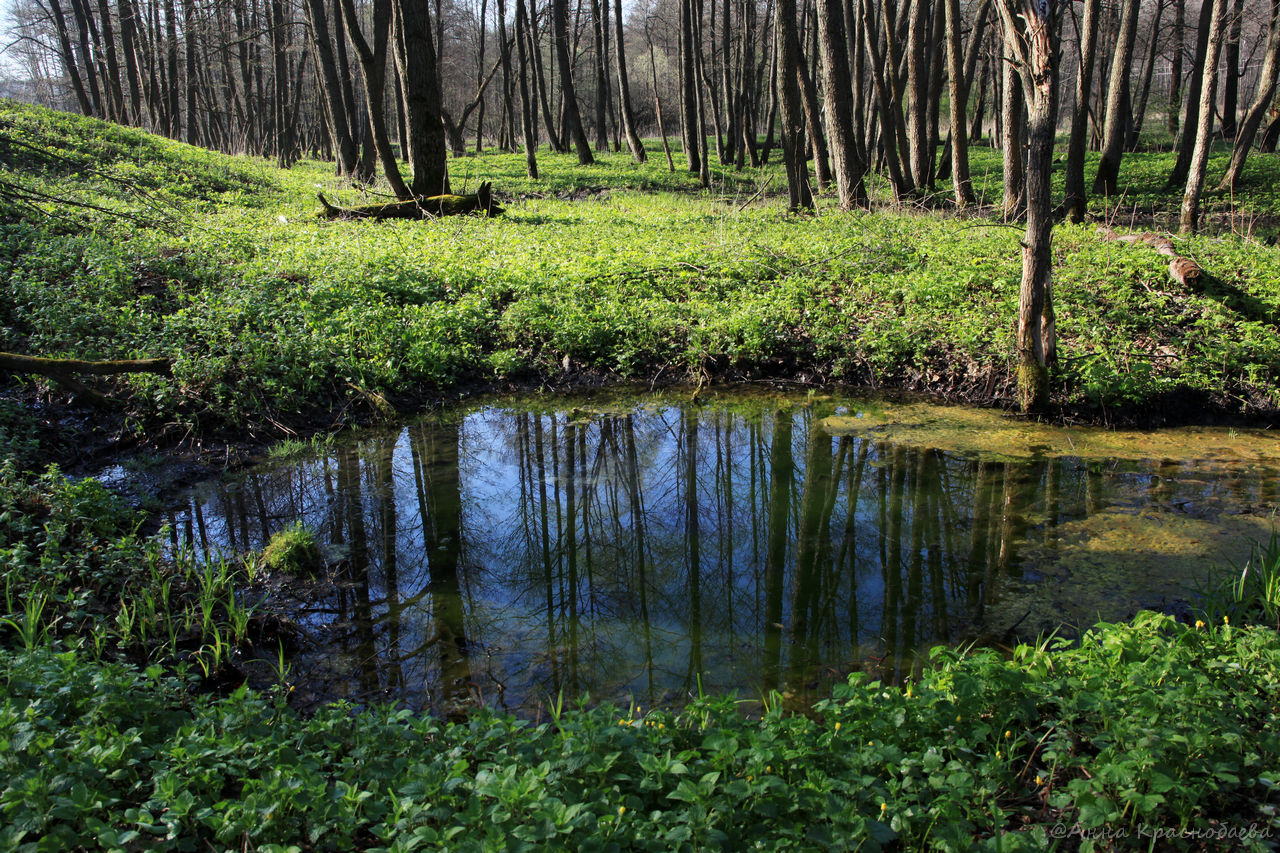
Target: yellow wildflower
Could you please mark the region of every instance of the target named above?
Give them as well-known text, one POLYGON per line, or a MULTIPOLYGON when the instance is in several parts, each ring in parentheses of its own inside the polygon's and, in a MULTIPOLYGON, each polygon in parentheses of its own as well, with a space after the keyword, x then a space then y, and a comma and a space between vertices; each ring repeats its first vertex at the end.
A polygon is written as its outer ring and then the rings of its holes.
POLYGON ((625 813, 626 809, 625 805, 620 805, 618 808, 618 815, 621 816, 625 813))
POLYGON ((1195 628, 1200 629, 1205 628, 1205 622, 1201 620, 1196 620, 1195 624, 1195 628))

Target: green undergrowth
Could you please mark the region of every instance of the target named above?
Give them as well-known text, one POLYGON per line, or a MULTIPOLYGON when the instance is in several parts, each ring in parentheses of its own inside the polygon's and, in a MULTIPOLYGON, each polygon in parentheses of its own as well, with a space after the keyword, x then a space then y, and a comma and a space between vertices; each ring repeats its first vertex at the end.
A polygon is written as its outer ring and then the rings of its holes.
POLYGON ((1148 849, 1181 849, 1265 849, 1279 828, 1274 790, 1280 758, 1280 635, 1230 619, 1188 625, 1148 612, 1127 623, 1097 626, 1077 644, 1050 640, 1012 652, 936 650, 918 677, 898 687, 854 677, 806 714, 788 714, 775 693, 760 716, 747 716, 731 697, 699 697, 681 710, 568 706, 551 696, 539 719, 524 720, 482 708, 456 723, 384 706, 329 705, 306 717, 289 708, 284 653, 277 688, 221 690, 210 674, 216 647, 239 648, 233 588, 253 584, 253 572, 241 566, 200 569, 183 553, 164 559, 155 541, 137 534, 138 518, 94 481, 21 473, 8 463, 0 471, 0 568, 6 591, 0 625, 0 843, 2 849, 475 850, 935 849, 939 850, 1148 849))
POLYGON ((270 849, 642 850, 913 849, 959 850, 1148 849, 1157 832, 1168 849, 1264 849, 1276 831, 1274 786, 1280 750, 1273 714, 1280 691, 1280 640, 1263 628, 1194 628, 1148 613, 1129 624, 1099 626, 1076 647, 1020 647, 1009 660, 994 652, 937 653, 917 682, 903 688, 853 680, 804 716, 772 711, 755 720, 741 715, 732 700, 697 700, 679 712, 575 708, 535 723, 481 710, 460 724, 381 707, 329 706, 306 719, 266 696, 241 689, 221 701, 192 697, 190 685, 159 670, 95 662, 82 651, 45 648, 0 653, 0 774, 0 839, 6 849, 270 849))
MULTIPOLYGON (((740 173, 716 166, 709 191, 685 171, 669 172, 661 155, 640 166, 616 152, 587 167, 564 155, 541 154, 543 181, 527 180, 520 155, 489 153, 450 161, 456 191, 491 179, 508 214, 497 220, 463 217, 416 223, 320 220, 317 190, 343 205, 377 201, 375 193, 337 183, 328 164, 305 162, 286 172, 247 158, 226 157, 106 124, 4 102, 0 156, 13 170, 5 180, 61 199, 55 203, 0 195, 0 350, 85 358, 170 357, 174 377, 136 375, 114 381, 139 425, 187 436, 208 426, 259 424, 323 409, 346 412, 404 406, 471 381, 548 379, 579 371, 623 378, 781 376, 926 389, 974 398, 1013 399, 1013 328, 1020 271, 1021 226, 927 211, 837 212, 825 197, 816 217, 785 212, 778 163, 740 173)), ((1273 410, 1278 403, 1280 251, 1234 234, 1174 240, 1179 251, 1199 261, 1213 279, 1199 292, 1171 283, 1163 258, 1144 247, 1101 242, 1090 225, 1055 230, 1055 292, 1062 357, 1053 380, 1056 400, 1073 406, 1139 408, 1189 390, 1241 411, 1273 410)), ((1170 154, 1126 155, 1122 177, 1128 203, 1176 210, 1177 198, 1156 187, 1170 154)), ((1235 208, 1243 221, 1267 213, 1279 197, 1274 156, 1253 159, 1235 208)), ((977 148, 974 181, 987 200, 999 197, 997 152, 977 148)), ((1096 200, 1095 213, 1119 227, 1149 227, 1117 200, 1096 200)))

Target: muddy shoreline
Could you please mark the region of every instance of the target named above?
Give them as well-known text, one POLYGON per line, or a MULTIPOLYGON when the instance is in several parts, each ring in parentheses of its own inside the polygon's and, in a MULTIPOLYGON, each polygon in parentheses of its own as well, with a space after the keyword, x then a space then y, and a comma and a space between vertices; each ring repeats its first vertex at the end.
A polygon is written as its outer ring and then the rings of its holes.
MULTIPOLYGON (((84 477, 135 458, 160 459, 174 472, 155 497, 161 501, 205 477, 253 464, 264 456, 271 445, 288 438, 301 439, 406 418, 480 397, 510 394, 572 394, 617 388, 657 390, 684 387, 692 394, 739 385, 794 389, 825 388, 853 397, 869 394, 999 410, 1012 418, 1023 418, 1016 410, 1016 382, 1011 373, 977 365, 924 365, 904 375, 885 377, 868 373, 853 382, 828 380, 823 369, 778 365, 776 371, 709 370, 699 377, 661 369, 645 378, 627 378, 573 366, 554 375, 530 375, 507 381, 465 380, 447 391, 393 395, 375 400, 352 391, 317 404, 306 412, 289 418, 267 412, 242 425, 216 424, 201 432, 173 423, 148 422, 127 407, 108 411, 85 404, 56 388, 42 393, 28 383, 0 383, 0 397, 23 405, 38 422, 39 450, 36 467, 54 463, 70 474, 84 477), (382 402, 389 403, 395 414, 390 418, 382 402)), ((1049 424, 1135 429, 1199 426, 1271 428, 1280 422, 1280 411, 1259 405, 1265 396, 1248 392, 1216 394, 1182 388, 1140 405, 1106 406, 1055 403, 1041 419, 1049 424)))

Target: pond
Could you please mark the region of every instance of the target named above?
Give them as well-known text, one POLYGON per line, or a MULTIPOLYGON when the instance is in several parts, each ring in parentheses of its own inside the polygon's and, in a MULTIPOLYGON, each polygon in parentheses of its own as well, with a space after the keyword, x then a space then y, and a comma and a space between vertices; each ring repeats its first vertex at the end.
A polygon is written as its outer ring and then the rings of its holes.
POLYGON ((195 489, 171 518, 173 543, 204 556, 260 549, 275 531, 299 521, 315 532, 330 556, 330 583, 280 585, 306 641, 290 665, 303 703, 344 696, 358 702, 386 699, 448 715, 479 702, 524 713, 589 694, 593 701, 673 705, 700 691, 758 700, 776 690, 799 708, 857 669, 898 680, 936 643, 1006 644, 1154 608, 1187 613, 1208 575, 1244 565, 1254 544, 1269 540, 1278 499, 1280 440, 1265 432, 1204 429, 1135 433, 1041 426, 982 410, 756 390, 725 394, 691 392, 496 400, 424 418, 404 427, 371 431, 195 489))

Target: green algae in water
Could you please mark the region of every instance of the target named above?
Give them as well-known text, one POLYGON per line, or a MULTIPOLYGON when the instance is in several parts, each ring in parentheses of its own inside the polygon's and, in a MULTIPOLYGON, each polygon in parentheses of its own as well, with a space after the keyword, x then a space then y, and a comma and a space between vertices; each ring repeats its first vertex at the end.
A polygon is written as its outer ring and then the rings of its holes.
POLYGON ((1256 463, 1280 466, 1280 437, 1261 429, 1183 428, 1150 431, 1114 430, 1092 427, 1057 427, 1009 416, 993 410, 938 406, 921 403, 861 405, 855 414, 827 416, 824 427, 833 434, 882 435, 913 445, 933 447, 948 452, 999 459, 1027 459, 1039 456, 1121 460, 1165 459, 1176 460, 1199 460, 1218 463, 1256 463))
POLYGON ((301 521, 329 554, 344 554, 333 585, 316 587, 291 606, 311 641, 292 669, 315 698, 388 698, 450 714, 480 701, 530 713, 557 696, 675 704, 699 690, 757 698, 777 689, 801 707, 856 669, 891 680, 910 672, 915 657, 935 643, 1005 642, 1150 607, 1184 612, 1209 573, 1244 563, 1254 541, 1267 539, 1277 501, 1276 442, 1268 434, 1192 429, 1144 434, 1044 427, 982 411, 848 399, 832 394, 677 392, 490 400, 432 416, 402 428, 365 431, 302 459, 273 464, 198 490, 174 522, 180 538, 202 553, 259 549, 276 530, 301 521))

